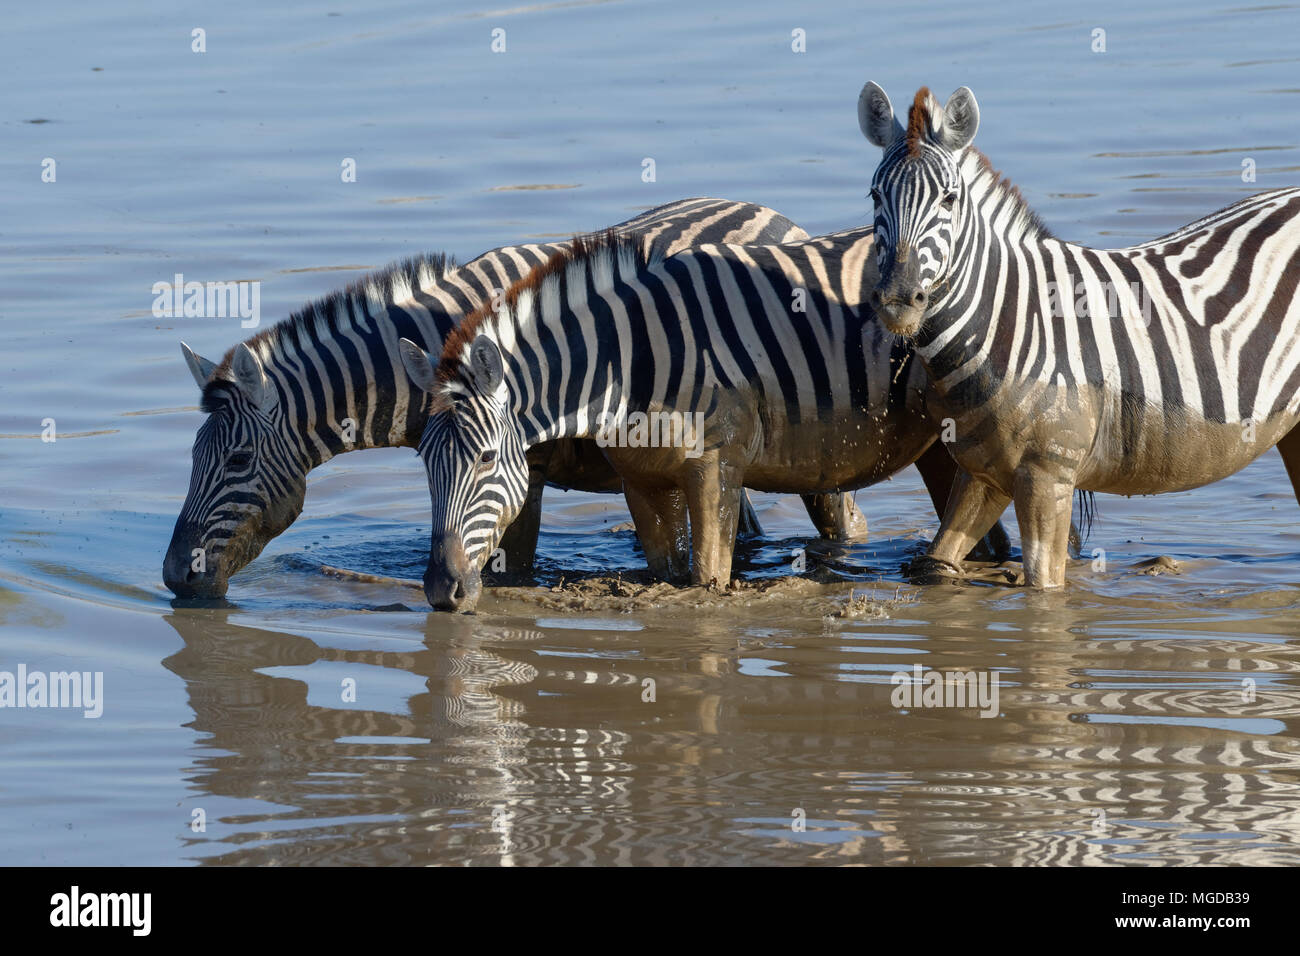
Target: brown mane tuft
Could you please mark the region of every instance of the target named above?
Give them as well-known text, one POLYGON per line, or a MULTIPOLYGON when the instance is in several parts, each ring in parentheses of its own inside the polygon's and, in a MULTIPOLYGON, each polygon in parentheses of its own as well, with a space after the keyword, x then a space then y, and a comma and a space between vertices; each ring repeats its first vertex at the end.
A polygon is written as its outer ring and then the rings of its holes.
POLYGON ((931 123, 930 103, 932 98, 929 88, 923 86, 917 91, 910 109, 906 137, 907 154, 913 158, 920 154, 922 139, 929 134, 931 123))
MULTIPOLYGON (((601 233, 575 236, 568 248, 554 253, 545 263, 536 267, 512 285, 505 294, 504 307, 513 313, 521 294, 527 291, 537 293, 548 278, 561 275, 571 263, 592 257, 607 249, 616 253, 626 246, 633 246, 640 262, 645 263, 647 253, 639 236, 621 236, 611 228, 601 233)), ((465 349, 474 341, 486 321, 495 314, 493 303, 489 300, 467 315, 446 337, 436 370, 437 383, 443 384, 456 378, 462 369, 465 349)))

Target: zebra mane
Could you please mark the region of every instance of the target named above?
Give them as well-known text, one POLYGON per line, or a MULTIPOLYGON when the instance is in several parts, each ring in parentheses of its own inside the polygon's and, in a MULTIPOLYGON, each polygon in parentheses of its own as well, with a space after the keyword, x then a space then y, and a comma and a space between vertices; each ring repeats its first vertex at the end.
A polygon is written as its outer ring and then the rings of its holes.
MULTIPOLYGON (((403 259, 362 277, 345 287, 311 301, 288 317, 243 341, 265 366, 295 349, 306 351, 321 341, 336 337, 342 332, 364 328, 368 315, 381 314, 391 306, 411 300, 415 292, 432 286, 457 267, 454 257, 441 253, 429 253, 403 259)), ((231 387, 233 380, 230 369, 235 350, 240 343, 236 343, 225 354, 204 388, 200 408, 209 413, 217 406, 220 392, 231 387)))
POLYGON ((503 325, 516 330, 535 320, 539 301, 553 295, 558 296, 561 282, 586 282, 589 278, 597 292, 604 292, 613 286, 616 273, 624 268, 641 269, 655 262, 662 254, 657 245, 652 250, 638 235, 621 235, 610 229, 600 233, 575 236, 569 247, 553 254, 550 259, 530 271, 507 290, 502 303, 486 302, 468 315, 446 337, 436 371, 437 382, 444 385, 461 377, 474 340, 485 331, 499 341, 503 325))
POLYGON ((1017 186, 993 167, 988 157, 972 146, 968 146, 961 166, 972 174, 968 181, 972 192, 980 204, 989 204, 994 207, 1008 203, 1014 211, 1008 222, 1005 235, 1009 238, 1053 239, 1052 233, 1024 198, 1017 186))

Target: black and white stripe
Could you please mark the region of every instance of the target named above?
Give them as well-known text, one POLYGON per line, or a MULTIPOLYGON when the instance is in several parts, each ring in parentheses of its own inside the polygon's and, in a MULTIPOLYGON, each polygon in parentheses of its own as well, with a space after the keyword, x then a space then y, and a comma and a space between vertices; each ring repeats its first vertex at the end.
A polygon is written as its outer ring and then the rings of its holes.
MULTIPOLYGON (((407 337, 434 351, 460 319, 568 246, 568 241, 511 246, 491 251, 460 267, 443 255, 428 255, 405 261, 320 300, 230 351, 221 363, 211 363, 184 349, 192 371, 203 392, 202 408, 210 415, 195 438, 190 486, 164 564, 164 581, 177 595, 214 596, 224 594, 228 578, 256 556, 269 540, 286 529, 301 510, 307 473, 335 455, 359 448, 415 445, 424 429, 428 407, 425 395, 410 385, 398 354, 398 341, 407 337), (203 549, 207 571, 194 571, 192 553, 203 549)), ((674 251, 702 241, 782 242, 807 236, 799 227, 770 209, 745 203, 698 197, 660 206, 613 228, 656 249, 674 251)), ((601 474, 601 485, 587 490, 617 490, 616 476, 601 474)), ((558 468, 554 478, 576 487, 583 486, 558 468)), ((574 456, 600 462, 595 450, 574 456)))
POLYGON ((922 253, 922 285, 947 285, 914 341, 943 391, 966 405, 988 404, 1003 381, 1104 385, 1117 401, 1115 422, 1125 445, 1136 447, 1169 427, 1168 418, 1188 416, 1216 423, 1263 422, 1300 408, 1300 349, 1293 344, 1300 327, 1300 309, 1291 308, 1300 271, 1300 189, 1278 189, 1250 197, 1159 239, 1125 249, 1094 249, 1051 237, 979 153, 969 149, 957 164, 927 143, 922 162, 900 163, 897 155, 886 155, 872 187, 886 196, 877 220, 883 259, 892 255, 887 235, 910 235, 922 253), (941 241, 948 215, 934 214, 933 196, 943 193, 953 175, 965 183, 968 212, 948 251, 941 241), (1117 302, 1117 312, 1080 307, 1087 306, 1117 302), (912 216, 898 224, 900 209, 912 216))
POLYGON ((434 606, 462 609, 454 593, 464 575, 439 552, 445 540, 463 548, 469 592, 502 527, 520 505, 526 474, 522 452, 537 443, 569 436, 609 438, 606 423, 639 413, 704 413, 707 432, 738 408, 755 434, 744 453, 743 483, 759 490, 803 493, 857 488, 893 475, 929 449, 938 431, 925 409, 925 375, 910 348, 883 330, 865 301, 875 282, 873 232, 864 228, 786 245, 704 245, 669 256, 647 255, 636 244, 609 237, 560 257, 512 290, 503 309, 477 312, 447 345, 435 374, 414 349, 406 367, 439 401, 419 448, 429 473, 435 520, 428 580, 443 582, 434 606))
MULTIPOLYGON (((1119 249, 1096 249, 1053 237, 1014 189, 970 143, 979 119, 973 95, 963 87, 941 109, 925 89, 917 95, 905 134, 880 90, 868 83, 860 109, 865 134, 886 150, 871 182, 878 226, 881 281, 875 293, 884 323, 913 342, 939 395, 939 407, 955 422, 954 458, 983 483, 983 520, 1013 497, 1023 519, 1042 516, 1040 535, 1059 539, 1060 513, 1046 519, 1047 501, 1075 489, 1137 495, 1194 488, 1234 473, 1278 442, 1294 479, 1300 472, 1300 450, 1287 439, 1300 417, 1300 188, 1278 189, 1252 196, 1154 241, 1119 249)), ((1056 546, 1025 537, 1026 576, 1036 585, 1057 586, 1064 577, 1064 557, 1056 546)), ((942 552, 950 521, 935 544, 935 556, 950 561, 942 552)))

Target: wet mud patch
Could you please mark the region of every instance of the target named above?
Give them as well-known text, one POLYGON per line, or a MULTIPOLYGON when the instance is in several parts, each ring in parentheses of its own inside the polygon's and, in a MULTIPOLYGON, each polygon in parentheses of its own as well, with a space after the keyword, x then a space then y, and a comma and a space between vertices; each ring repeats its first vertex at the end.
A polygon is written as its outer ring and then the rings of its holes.
POLYGON ((968 560, 958 566, 934 559, 924 553, 903 564, 902 574, 914 584, 928 585, 945 583, 962 584, 982 584, 1016 587, 1025 585, 1025 573, 1021 562, 1007 561, 1000 562, 968 560))
POLYGON ((1178 575, 1183 573, 1183 569, 1179 562, 1171 557, 1165 555, 1161 555, 1135 563, 1132 567, 1141 574, 1151 576, 1166 574, 1178 575))
MULTIPOLYGON (((1024 567, 1021 562, 1011 560, 999 562, 968 560, 958 567, 932 559, 927 555, 922 554, 903 564, 902 574, 913 583, 929 585, 942 583, 995 585, 1009 587, 1024 587, 1026 582, 1024 567)), ((1127 574, 1154 577, 1165 575, 1175 576, 1184 574, 1187 569, 1183 563, 1165 554, 1131 563, 1125 570, 1127 574)), ((1067 584, 1072 576, 1086 570, 1089 562, 1087 558, 1077 558, 1067 566, 1067 584)))
MULTIPOLYGON (((553 583, 528 586, 494 586, 488 582, 484 588, 480 612, 520 611, 519 604, 531 610, 580 612, 607 611, 626 613, 665 608, 727 610, 770 610, 774 614, 835 619, 881 619, 889 617, 894 608, 917 602, 922 591, 907 585, 885 582, 846 582, 830 573, 733 581, 729 587, 680 586, 653 578, 647 570, 631 570, 614 574, 582 573, 561 576, 553 583)), ((413 609, 425 609, 419 580, 386 576, 323 564, 316 569, 327 578, 364 585, 377 585, 418 592, 413 609)), ((400 604, 370 610, 407 609, 400 604)))
POLYGON ((847 583, 832 576, 793 576, 734 581, 727 587, 680 586, 653 579, 648 572, 626 572, 615 575, 582 575, 563 579, 554 585, 528 588, 501 587, 485 590, 485 599, 518 603, 553 611, 611 611, 629 613, 651 609, 677 608, 716 611, 769 611, 772 615, 827 618, 887 618, 894 607, 915 602, 917 590, 889 583, 877 586, 847 583))
POLYGON ((415 579, 400 578, 364 572, 322 564, 318 566, 321 574, 335 579, 370 584, 380 584, 422 590, 422 582, 415 579))

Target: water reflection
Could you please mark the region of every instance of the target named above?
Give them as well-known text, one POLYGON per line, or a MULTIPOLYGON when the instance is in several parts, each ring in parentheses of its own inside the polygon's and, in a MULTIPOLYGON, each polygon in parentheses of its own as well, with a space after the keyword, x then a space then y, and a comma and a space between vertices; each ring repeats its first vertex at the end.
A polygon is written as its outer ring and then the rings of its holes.
MULTIPOLYGON (((277 806, 263 815, 218 822, 235 827, 230 843, 248 843, 250 827, 257 829, 255 846, 233 848, 205 863, 342 862, 337 853, 394 861, 412 848, 402 833, 410 826, 428 830, 432 842, 422 852, 442 855, 463 839, 472 809, 490 810, 512 801, 511 768, 521 763, 526 740, 516 716, 522 705, 493 692, 497 686, 527 683, 535 675, 531 664, 485 651, 469 623, 440 621, 438 643, 405 651, 330 648, 306 637, 230 622, 230 611, 177 611, 165 617, 186 645, 162 663, 185 681, 195 729, 207 735, 188 779, 202 793, 262 800, 277 806), (357 681, 355 700, 366 701, 369 667, 420 676, 426 689, 393 710, 372 709, 348 702, 344 681, 357 681), (319 664, 353 665, 330 671, 336 705, 312 703, 307 681, 265 674, 268 668, 310 669, 319 664), (446 828, 430 825, 445 818, 446 828)), ((416 862, 414 854, 399 861, 416 862)))
POLYGON ((1278 644, 1195 639, 1114 640, 1089 636, 1089 612, 1066 602, 1016 598, 1027 606, 1002 615, 1007 626, 978 632, 957 622, 922 635, 906 620, 829 625, 816 636, 802 623, 742 626, 724 614, 674 615, 620 629, 563 620, 387 615, 402 622, 382 648, 332 647, 329 632, 311 637, 242 623, 234 610, 178 609, 165 618, 186 645, 164 665, 184 680, 200 741, 187 777, 201 806, 206 795, 266 802, 266 812, 222 816, 188 843, 197 860, 211 864, 384 862, 409 864, 846 862, 863 863, 1274 863, 1293 859, 1300 830, 1300 768, 1294 650, 1278 644), (1001 679, 1000 717, 983 720, 968 709, 897 710, 890 701, 889 675, 918 661, 935 670, 993 668, 1001 679), (1257 680, 1253 702, 1240 696, 1243 674, 1257 680), (343 700, 343 681, 357 680, 356 701, 343 700))

